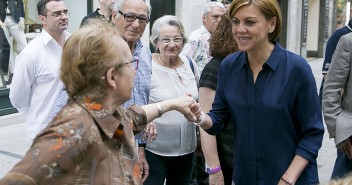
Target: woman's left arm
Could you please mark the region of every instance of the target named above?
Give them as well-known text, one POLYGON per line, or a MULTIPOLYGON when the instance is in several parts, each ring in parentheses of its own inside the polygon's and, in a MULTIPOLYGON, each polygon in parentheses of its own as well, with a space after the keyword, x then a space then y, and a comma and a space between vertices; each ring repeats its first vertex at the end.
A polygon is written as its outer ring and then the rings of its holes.
POLYGON ((298 155, 296 155, 288 168, 281 178, 278 184, 281 185, 294 185, 297 180, 302 172, 308 164, 309 162, 308 160, 298 155))
POLYGON ((315 80, 309 64, 306 63, 299 72, 295 74, 301 77, 299 80, 300 83, 297 87, 297 91, 295 99, 294 108, 295 118, 293 122, 299 129, 296 130, 299 139, 295 153, 296 154, 291 163, 284 174, 283 174, 279 184, 294 184, 298 179, 303 171, 310 162, 315 163, 318 155, 318 152, 322 144, 324 129, 322 119, 322 115, 315 80))

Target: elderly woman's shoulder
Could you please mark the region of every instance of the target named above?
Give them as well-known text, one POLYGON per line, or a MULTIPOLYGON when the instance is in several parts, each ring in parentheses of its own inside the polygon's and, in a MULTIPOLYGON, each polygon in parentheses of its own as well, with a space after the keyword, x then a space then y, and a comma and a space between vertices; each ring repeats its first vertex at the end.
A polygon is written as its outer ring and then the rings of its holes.
POLYGON ((44 130, 42 133, 45 134, 51 133, 49 134, 55 133, 61 135, 65 137, 76 136, 82 137, 85 131, 91 130, 92 127, 96 127, 92 118, 81 106, 75 103, 69 103, 63 107, 61 111, 57 114, 44 130))

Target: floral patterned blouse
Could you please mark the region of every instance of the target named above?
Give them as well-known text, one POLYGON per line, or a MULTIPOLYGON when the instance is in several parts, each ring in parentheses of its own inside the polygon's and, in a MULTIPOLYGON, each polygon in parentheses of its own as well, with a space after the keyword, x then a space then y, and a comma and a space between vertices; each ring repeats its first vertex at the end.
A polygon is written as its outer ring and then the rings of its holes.
POLYGON ((138 163, 137 145, 135 144, 134 134, 144 128, 146 124, 146 116, 144 111, 141 107, 134 105, 127 109, 119 108, 112 114, 107 114, 100 104, 91 105, 90 102, 81 101, 81 104, 71 100, 46 128, 35 138, 31 147, 22 160, 7 174, 0 181, 0 185, 9 184, 15 184, 32 185, 36 184, 55 185, 79 185, 83 184, 102 185, 138 185, 142 184, 141 175, 138 163))

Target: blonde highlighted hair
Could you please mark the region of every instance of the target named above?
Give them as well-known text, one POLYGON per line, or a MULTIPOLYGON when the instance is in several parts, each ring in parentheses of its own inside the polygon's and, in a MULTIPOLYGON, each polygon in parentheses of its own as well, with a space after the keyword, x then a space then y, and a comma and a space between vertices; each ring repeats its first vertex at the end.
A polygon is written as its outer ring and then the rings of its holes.
POLYGON ((121 43, 125 42, 113 26, 97 19, 91 19, 80 30, 74 33, 67 41, 63 49, 61 69, 61 79, 65 86, 69 97, 74 98, 75 96, 86 95, 93 99, 98 99, 104 96, 107 88, 107 84, 102 78, 108 69, 122 63, 127 55, 117 50, 116 43, 121 43))

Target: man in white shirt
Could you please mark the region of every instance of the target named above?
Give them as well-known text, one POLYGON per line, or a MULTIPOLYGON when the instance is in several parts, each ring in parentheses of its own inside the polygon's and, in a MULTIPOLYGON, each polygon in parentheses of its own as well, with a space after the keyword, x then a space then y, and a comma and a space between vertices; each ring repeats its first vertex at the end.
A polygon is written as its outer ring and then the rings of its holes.
POLYGON ((208 2, 204 8, 202 16, 202 21, 203 25, 198 29, 192 32, 189 36, 188 41, 185 45, 182 51, 182 54, 190 57, 197 63, 200 74, 204 67, 212 58, 209 51, 209 39, 212 33, 216 28, 221 18, 221 15, 226 12, 226 8, 222 3, 218 2, 208 2))
POLYGON ((61 83, 59 71, 61 60, 61 56, 64 44, 67 39, 70 35, 66 30, 68 26, 68 10, 62 0, 39 0, 37 7, 39 18, 43 26, 42 34, 28 44, 16 59, 13 79, 10 88, 10 99, 13 106, 17 108, 19 112, 26 115, 26 120, 27 134, 30 139, 34 139, 37 134, 47 126, 52 119, 66 103, 68 98, 62 82, 61 83))

